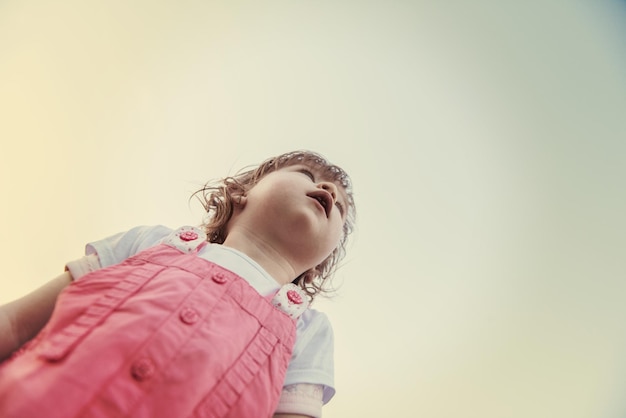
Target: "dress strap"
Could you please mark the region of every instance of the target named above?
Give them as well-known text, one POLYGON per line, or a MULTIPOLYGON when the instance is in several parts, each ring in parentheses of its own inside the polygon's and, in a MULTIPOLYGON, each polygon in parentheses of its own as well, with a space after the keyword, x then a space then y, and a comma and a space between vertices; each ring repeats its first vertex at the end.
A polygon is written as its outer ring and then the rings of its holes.
POLYGON ((308 308, 309 304, 308 297, 302 288, 292 283, 289 283, 282 286, 273 297, 271 300, 272 305, 273 305, 291 318, 295 320, 308 308))
POLYGON ((207 244, 207 236, 204 231, 196 227, 190 226, 182 226, 171 233, 164 239, 163 243, 179 250, 184 253, 196 253, 207 244))

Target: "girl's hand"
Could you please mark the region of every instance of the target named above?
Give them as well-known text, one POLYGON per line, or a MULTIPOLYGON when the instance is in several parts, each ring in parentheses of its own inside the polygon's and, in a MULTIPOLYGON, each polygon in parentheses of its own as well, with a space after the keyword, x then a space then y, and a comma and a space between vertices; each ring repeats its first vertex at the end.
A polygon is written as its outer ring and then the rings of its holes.
POLYGON ((48 321, 53 311, 58 294, 73 281, 70 273, 66 271, 40 288, 21 298, 0 307, 0 361, 5 359, 36 335, 48 321))
POLYGON ((275 418, 312 418, 306 415, 287 414, 276 414, 272 417, 275 418))

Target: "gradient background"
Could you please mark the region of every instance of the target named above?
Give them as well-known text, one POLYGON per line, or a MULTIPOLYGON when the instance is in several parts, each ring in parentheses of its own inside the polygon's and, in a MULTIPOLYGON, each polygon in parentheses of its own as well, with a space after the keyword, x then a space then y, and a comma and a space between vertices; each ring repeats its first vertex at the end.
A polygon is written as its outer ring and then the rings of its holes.
POLYGON ((190 193, 207 180, 292 149, 315 149, 346 169, 353 177, 360 221, 344 266, 338 273, 339 295, 316 306, 330 315, 336 332, 336 397, 323 411, 326 418, 348 417, 615 418, 626 415, 626 307, 624 303, 626 270, 626 6, 625 2, 560 0, 520 2, 476 1, 453 5, 436 1, 136 1, 2 0, 0 4, 0 134, 1 252, 0 302, 10 301, 59 274, 65 261, 81 256, 84 244, 140 224, 193 225, 200 221, 200 206, 188 200, 190 193))

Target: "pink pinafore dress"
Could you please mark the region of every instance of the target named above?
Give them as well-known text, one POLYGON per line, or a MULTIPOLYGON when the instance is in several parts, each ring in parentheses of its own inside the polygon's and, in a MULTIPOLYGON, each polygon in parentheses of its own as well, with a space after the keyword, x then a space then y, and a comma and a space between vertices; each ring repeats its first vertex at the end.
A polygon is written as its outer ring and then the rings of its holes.
POLYGON ((134 418, 267 417, 272 415, 278 402, 295 339, 295 315, 284 309, 284 305, 305 305, 298 294, 283 287, 272 300, 263 297, 239 276, 198 256, 197 249, 206 242, 204 234, 195 228, 184 227, 172 234, 165 243, 146 250, 117 265, 93 272, 68 286, 61 294, 51 319, 38 336, 17 355, 0 366, 0 418, 93 418, 130 417, 134 418))

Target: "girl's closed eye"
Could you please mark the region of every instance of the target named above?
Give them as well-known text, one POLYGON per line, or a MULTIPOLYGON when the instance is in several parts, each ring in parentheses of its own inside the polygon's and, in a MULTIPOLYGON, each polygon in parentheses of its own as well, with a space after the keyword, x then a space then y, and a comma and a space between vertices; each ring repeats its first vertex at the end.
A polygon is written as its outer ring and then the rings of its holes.
POLYGON ((308 177, 313 181, 315 181, 315 177, 311 171, 304 168, 303 168, 298 171, 303 174, 304 174, 308 177))
POLYGON ((342 204, 338 201, 335 202, 337 203, 335 203, 342 217, 344 214, 344 208, 342 204))

